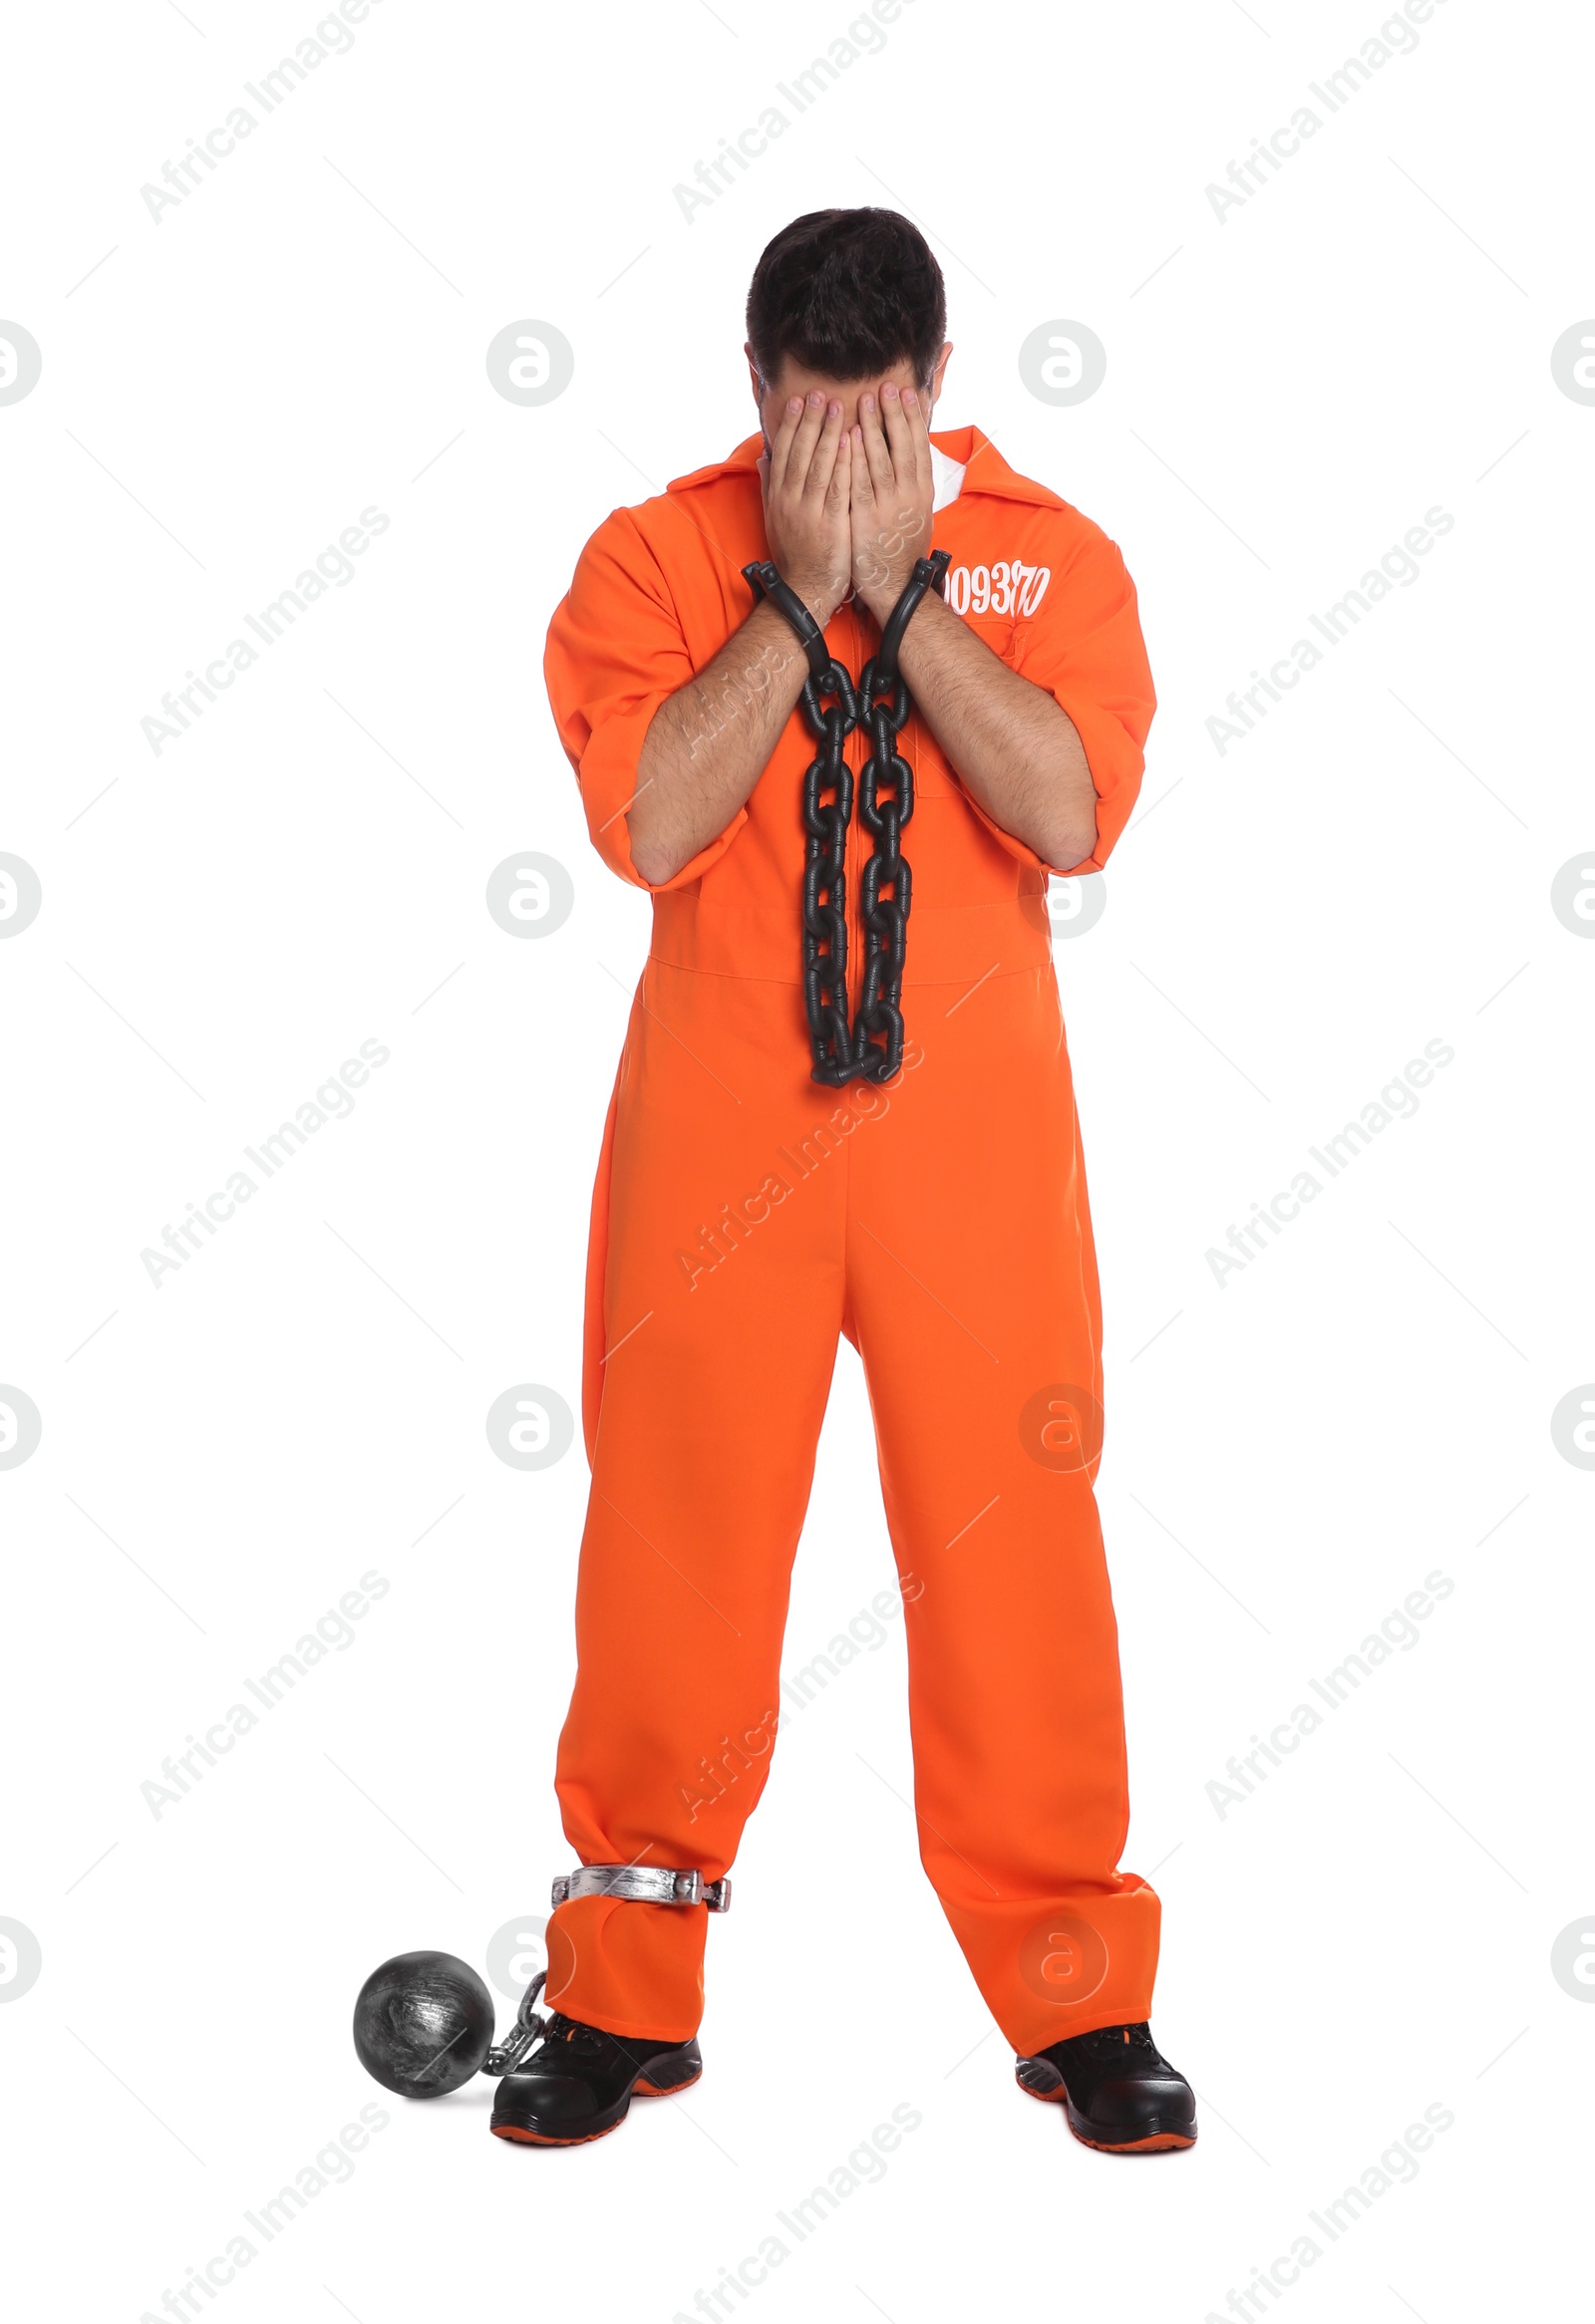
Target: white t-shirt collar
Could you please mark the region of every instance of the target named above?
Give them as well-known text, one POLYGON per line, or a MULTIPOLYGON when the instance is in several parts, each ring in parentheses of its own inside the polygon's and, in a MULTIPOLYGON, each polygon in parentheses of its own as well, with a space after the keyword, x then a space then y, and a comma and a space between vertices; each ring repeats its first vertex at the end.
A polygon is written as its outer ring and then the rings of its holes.
POLYGON ((933 514, 954 501, 959 495, 966 470, 965 464, 956 462, 931 442, 930 451, 934 483, 933 514))

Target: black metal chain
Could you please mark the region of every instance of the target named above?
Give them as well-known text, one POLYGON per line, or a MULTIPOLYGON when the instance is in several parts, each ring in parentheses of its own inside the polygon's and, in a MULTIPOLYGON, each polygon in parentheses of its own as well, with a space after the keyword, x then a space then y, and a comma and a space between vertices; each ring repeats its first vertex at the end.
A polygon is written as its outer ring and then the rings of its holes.
POLYGON ((530 1982, 519 2002, 514 2023, 504 2040, 489 2047, 479 2072, 496 2079, 513 2071, 521 2058, 545 2032, 551 2021, 535 2009, 534 2003, 546 1980, 546 1971, 539 1971, 530 1982))
POLYGON ((803 774, 800 811, 806 842, 801 894, 803 994, 813 1056, 813 1078, 842 1083, 853 1046, 848 1020, 845 844, 852 811, 854 776, 844 756, 845 738, 857 726, 857 703, 849 674, 833 660, 823 681, 810 677, 802 687, 802 706, 819 747, 803 774))
POLYGON ((900 1069, 904 1036, 900 1000, 911 897, 911 867, 901 851, 901 834, 914 809, 913 770, 895 744, 913 707, 896 663, 901 637, 928 587, 941 591, 950 555, 940 551, 918 562, 883 629, 880 649, 867 662, 856 693, 847 670, 830 655, 808 610, 768 562, 742 569, 756 596, 768 596, 792 625, 808 655, 810 673, 799 698, 818 748, 802 776, 801 817, 806 841, 801 903, 803 991, 812 1054, 812 1080, 836 1088, 856 1079, 885 1082, 900 1069), (873 844, 861 878, 860 909, 865 935, 864 968, 858 1013, 848 1024, 844 847, 852 809, 854 778, 843 753, 846 735, 863 728, 871 748, 858 777, 860 819, 873 844))

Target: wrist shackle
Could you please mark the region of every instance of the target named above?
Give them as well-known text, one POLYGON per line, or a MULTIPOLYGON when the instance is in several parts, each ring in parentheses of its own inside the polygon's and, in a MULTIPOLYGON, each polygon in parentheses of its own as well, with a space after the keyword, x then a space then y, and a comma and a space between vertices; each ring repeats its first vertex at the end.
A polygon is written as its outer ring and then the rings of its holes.
POLYGON ((768 598, 794 630, 806 655, 811 678, 821 682, 829 672, 832 659, 822 631, 799 596, 783 578, 774 561, 753 561, 741 570, 757 599, 768 598))

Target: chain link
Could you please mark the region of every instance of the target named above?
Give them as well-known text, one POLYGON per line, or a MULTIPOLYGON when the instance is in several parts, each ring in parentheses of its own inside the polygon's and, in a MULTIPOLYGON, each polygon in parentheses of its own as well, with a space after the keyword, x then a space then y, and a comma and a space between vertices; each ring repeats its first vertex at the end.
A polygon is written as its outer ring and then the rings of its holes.
POLYGON ((513 2071, 520 2060, 545 2031, 548 2021, 533 2005, 546 1980, 546 1971, 539 1971, 531 1981, 519 2002, 514 2023, 503 2041, 491 2045, 479 2071, 490 2077, 497 2078, 513 2071))
POLYGON ((801 817, 806 840, 801 899, 803 993, 813 1059, 813 1078, 839 1087, 849 1077, 853 1046, 848 1018, 845 842, 852 811, 854 776, 844 756, 845 740, 858 725, 857 699, 847 670, 833 658, 823 678, 809 677, 802 690, 801 704, 818 746, 802 777, 801 817))
POLYGON ((914 810, 913 769, 897 750, 897 739, 912 710, 908 691, 900 676, 883 672, 879 655, 867 661, 859 686, 859 723, 871 746, 858 775, 859 820, 872 842, 872 853, 863 866, 860 885, 860 913, 866 939, 862 983, 854 1030, 854 1066, 868 1078, 883 1082, 900 1069, 904 1032, 900 1004, 907 921, 911 907, 911 867, 901 851, 901 835, 914 810))

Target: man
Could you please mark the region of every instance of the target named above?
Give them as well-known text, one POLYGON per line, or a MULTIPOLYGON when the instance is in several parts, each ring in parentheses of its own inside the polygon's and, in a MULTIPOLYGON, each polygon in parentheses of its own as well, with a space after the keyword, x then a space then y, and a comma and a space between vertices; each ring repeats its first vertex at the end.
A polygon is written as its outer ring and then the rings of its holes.
MULTIPOLYGON (((497 2094, 492 2130, 524 2143, 573 2144, 615 2128, 636 2092, 658 2096, 697 2079, 705 1927, 772 1762, 785 1609, 840 1330, 862 1355, 905 1613, 921 1858, 1029 2093, 1063 2103, 1077 2137, 1119 2152, 1189 2146, 1193 2096, 1147 2032, 1160 1907, 1144 1881, 1116 1869, 1128 1818, 1116 1629, 1092 1485, 1102 1444, 1099 1287, 1046 906, 1047 874, 1100 870, 1134 801, 1154 702, 1131 587, 1114 543, 1049 489, 1015 474, 976 429, 929 436, 949 353, 941 272, 920 234, 893 212, 862 208, 800 217, 764 251, 749 295, 747 352, 762 435, 598 528, 552 621, 544 668, 598 851, 654 899, 654 939, 630 1019, 598 1166, 589 1255, 583 1419, 593 1478, 577 1586, 578 1672, 555 1777, 578 1872, 554 1886, 546 2038, 497 2094)), ((867 1872, 823 1867, 827 1914, 868 1919, 867 1872)))

